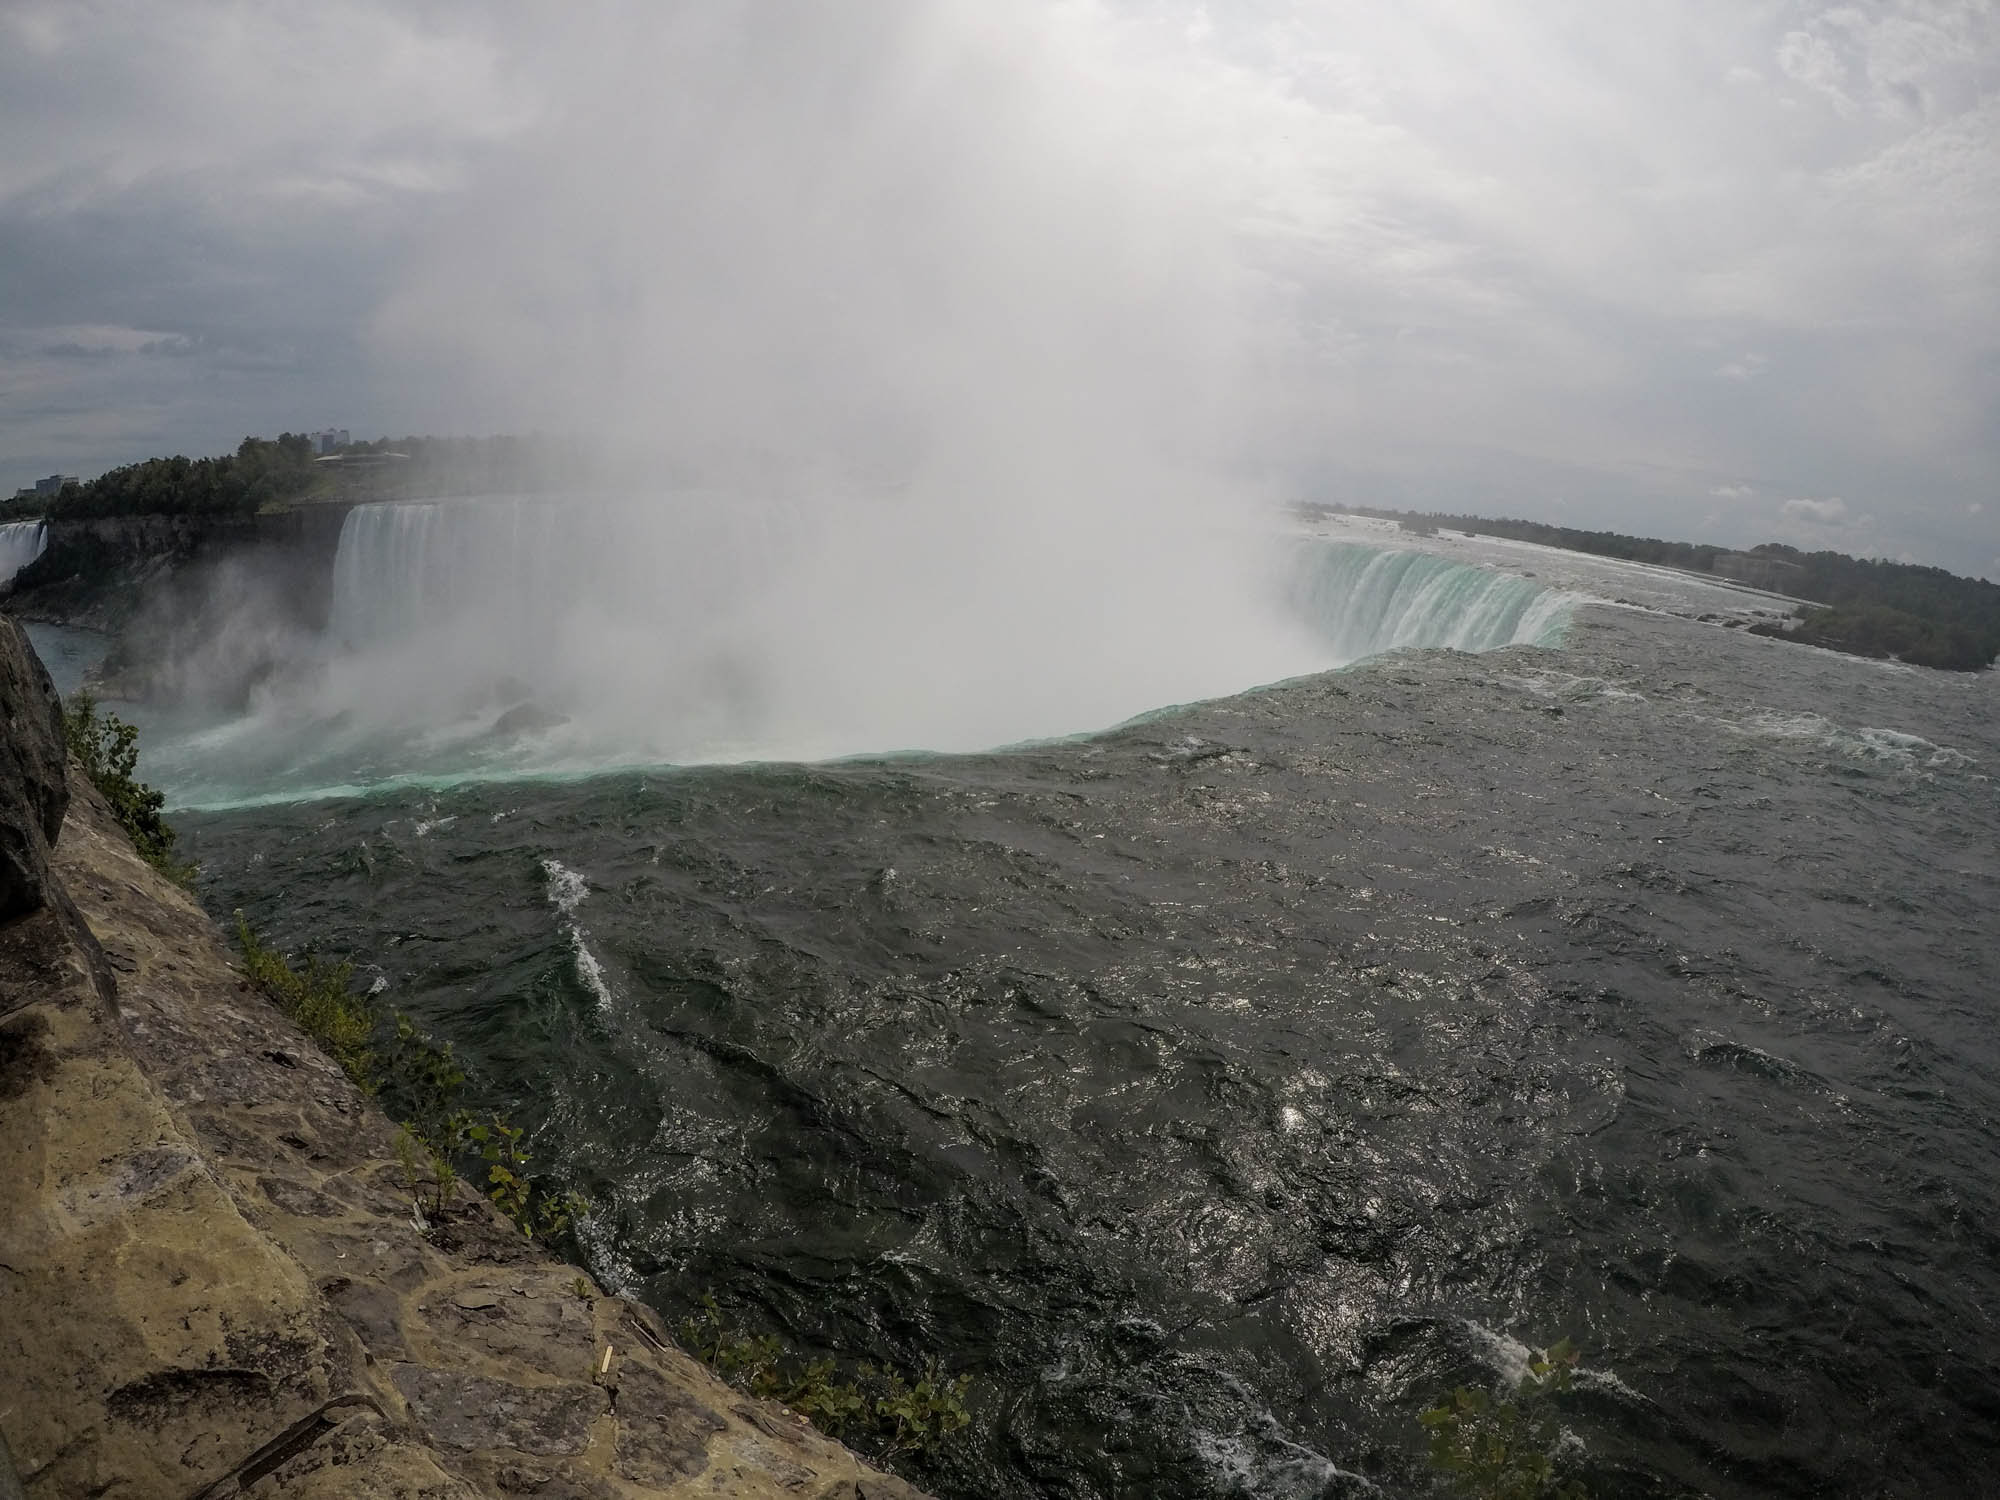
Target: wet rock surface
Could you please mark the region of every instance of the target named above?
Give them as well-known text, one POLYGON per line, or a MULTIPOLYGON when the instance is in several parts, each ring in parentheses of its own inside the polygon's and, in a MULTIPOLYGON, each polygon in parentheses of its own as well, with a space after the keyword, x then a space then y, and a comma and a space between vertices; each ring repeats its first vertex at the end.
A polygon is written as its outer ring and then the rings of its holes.
POLYGON ((18 625, 0 615, 0 922, 32 912, 48 903, 48 855, 57 840, 69 798, 65 769, 66 755, 60 703, 48 674, 18 625))
POLYGON ((459 1449, 509 1449, 535 1456, 580 1454, 589 1445, 591 1424, 608 1408, 608 1397, 600 1387, 578 1384, 526 1387, 465 1373, 405 1364, 394 1369, 394 1383, 409 1405, 409 1410, 434 1441, 459 1449))

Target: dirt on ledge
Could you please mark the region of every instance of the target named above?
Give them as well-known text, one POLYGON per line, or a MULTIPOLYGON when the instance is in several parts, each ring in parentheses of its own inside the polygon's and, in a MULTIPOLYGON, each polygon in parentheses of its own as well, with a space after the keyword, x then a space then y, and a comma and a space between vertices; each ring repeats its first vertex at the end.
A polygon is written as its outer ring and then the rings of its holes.
POLYGON ((139 861, 103 801, 71 771, 72 802, 55 854, 56 900, 0 927, 0 1350, 0 1425, 29 1497, 462 1497, 781 1497, 785 1500, 923 1500, 906 1482, 877 1472, 782 1407, 747 1399, 677 1349, 649 1309, 577 1284, 579 1271, 537 1251, 483 1199, 464 1191, 447 1251, 418 1232, 387 1118, 238 974, 217 930, 190 898, 139 861))

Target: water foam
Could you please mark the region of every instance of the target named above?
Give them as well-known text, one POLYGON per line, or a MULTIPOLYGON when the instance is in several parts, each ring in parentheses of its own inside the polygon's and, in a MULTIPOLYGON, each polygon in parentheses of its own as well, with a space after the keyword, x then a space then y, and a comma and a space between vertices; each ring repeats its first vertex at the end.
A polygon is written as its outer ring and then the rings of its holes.
POLYGON ((585 877, 552 858, 546 858, 541 862, 547 884, 547 899, 561 917, 563 930, 571 945, 574 966, 580 980, 596 999, 601 1012, 609 1013, 613 1003, 613 995, 602 964, 586 944, 580 923, 576 919, 577 910, 591 892, 585 877))
POLYGON ((1905 731, 1873 726, 1850 729, 1818 713, 1759 708, 1739 719, 1714 720, 1720 727, 1743 738, 1800 743, 1860 764, 1922 775, 1938 770, 1960 770, 1978 763, 1970 754, 1905 731))

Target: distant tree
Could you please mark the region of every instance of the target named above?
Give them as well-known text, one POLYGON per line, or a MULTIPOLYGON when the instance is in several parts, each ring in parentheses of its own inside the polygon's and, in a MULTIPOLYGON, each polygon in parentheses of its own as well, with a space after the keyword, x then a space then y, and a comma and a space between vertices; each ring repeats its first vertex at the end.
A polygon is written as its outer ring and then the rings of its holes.
POLYGON ((110 471, 89 483, 66 487, 48 509, 54 519, 134 514, 249 515, 265 507, 300 499, 322 481, 314 463, 311 439, 299 434, 284 433, 274 441, 247 436, 233 455, 199 459, 177 456, 152 459, 110 471))

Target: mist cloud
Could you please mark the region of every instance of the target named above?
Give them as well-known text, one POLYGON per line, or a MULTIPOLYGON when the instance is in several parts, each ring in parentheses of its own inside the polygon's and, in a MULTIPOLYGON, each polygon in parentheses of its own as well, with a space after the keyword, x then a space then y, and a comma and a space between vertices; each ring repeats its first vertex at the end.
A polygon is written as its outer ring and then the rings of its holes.
POLYGON ((1492 16, 1429 0, 1374 13, 1298 3, 905 5, 788 10, 743 4, 573 7, 562 13, 330 1, 265 7, 17 4, 0 17, 0 114, 15 148, 0 169, 0 454, 16 481, 328 421, 368 431, 621 428, 742 466, 772 428, 786 457, 854 474, 1125 465, 1145 451, 1165 469, 1222 467, 1253 490, 1517 513, 1673 535, 1697 526, 1718 486, 1754 485, 1723 513, 1724 541, 1754 542, 1786 523, 1781 497, 1838 493, 1878 521, 1883 547, 1944 561, 1993 552, 1992 477, 1999 469, 2000 20, 1971 0, 1751 8, 1705 0, 1645 15, 1529 3, 1492 16))

